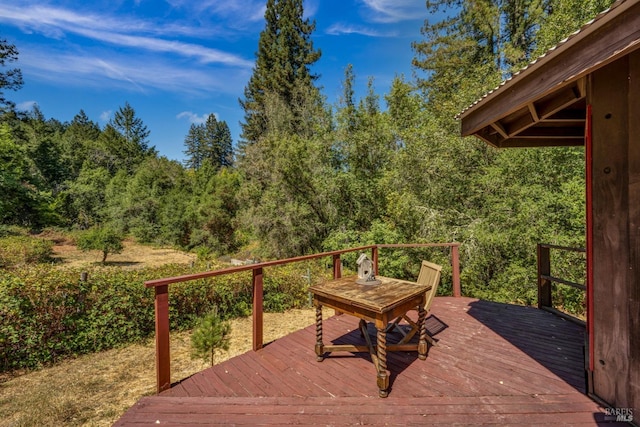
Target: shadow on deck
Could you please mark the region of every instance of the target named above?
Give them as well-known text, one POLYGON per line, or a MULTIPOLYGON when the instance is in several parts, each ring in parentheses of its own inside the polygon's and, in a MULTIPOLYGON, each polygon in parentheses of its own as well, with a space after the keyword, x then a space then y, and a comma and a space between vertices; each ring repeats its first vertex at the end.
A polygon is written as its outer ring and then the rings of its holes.
MULTIPOLYGON (((479 424, 560 425, 616 425, 607 422, 603 408, 584 395, 584 329, 549 313, 533 308, 462 298, 439 297, 435 299, 427 326, 438 341, 430 350, 426 361, 420 361, 415 353, 397 352, 388 354, 391 387, 388 399, 379 399, 374 368, 368 353, 334 353, 318 364, 314 353, 315 329, 314 324, 271 343, 258 352, 248 352, 183 380, 159 395, 141 398, 115 425, 279 425, 292 424, 315 425, 475 425, 479 424)), ((343 314, 324 321, 324 342, 361 343, 357 319, 343 314)))

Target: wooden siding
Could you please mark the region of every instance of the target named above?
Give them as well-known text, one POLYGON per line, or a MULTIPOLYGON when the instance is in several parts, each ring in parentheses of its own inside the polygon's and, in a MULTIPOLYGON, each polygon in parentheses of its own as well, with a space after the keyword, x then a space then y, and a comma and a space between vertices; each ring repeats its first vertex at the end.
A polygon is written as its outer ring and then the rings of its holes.
POLYGON ((640 52, 636 51, 593 73, 590 79, 588 99, 592 106, 593 158, 592 162, 593 220, 594 357, 593 392, 614 407, 631 408, 637 413, 640 409, 640 267, 639 261, 640 245, 640 143, 638 118, 640 114, 639 90, 640 70, 640 52))
MULTIPOLYGON (((159 395, 144 397, 117 422, 117 426, 140 425, 279 425, 290 424, 313 425, 450 425, 455 424, 596 425, 605 420, 604 409, 585 396, 583 347, 584 343, 584 328, 535 308, 495 303, 466 298, 437 297, 426 324, 439 343, 430 349, 427 361, 420 361, 415 353, 393 352, 388 355, 391 388, 388 399, 379 398, 375 371, 368 354, 335 353, 318 363, 314 354, 315 330, 314 324, 269 344, 259 351, 246 353, 187 378, 159 395)), ((324 322, 325 341, 336 343, 361 343, 357 318, 346 315, 332 317, 324 322)))

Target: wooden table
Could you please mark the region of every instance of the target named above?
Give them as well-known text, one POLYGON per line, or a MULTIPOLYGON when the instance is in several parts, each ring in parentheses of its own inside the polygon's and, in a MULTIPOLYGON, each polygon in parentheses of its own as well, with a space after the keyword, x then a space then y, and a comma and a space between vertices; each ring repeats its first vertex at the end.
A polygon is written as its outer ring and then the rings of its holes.
POLYGON ((389 378, 387 370, 387 351, 417 351, 421 360, 426 359, 427 347, 425 320, 426 314, 424 307, 426 292, 432 287, 398 279, 376 276, 381 283, 377 285, 362 284, 356 283, 357 276, 333 280, 310 287, 316 309, 316 340, 315 351, 319 362, 323 360, 325 353, 337 351, 360 352, 369 352, 376 368, 379 397, 388 396, 389 378), (322 306, 327 306, 344 313, 360 318, 360 328, 367 345, 324 345, 322 338, 322 306), (420 336, 418 343, 398 344, 387 345, 387 327, 391 321, 413 309, 418 309, 418 321, 420 336), (373 322, 377 330, 377 345, 373 345, 367 332, 367 321, 373 322))

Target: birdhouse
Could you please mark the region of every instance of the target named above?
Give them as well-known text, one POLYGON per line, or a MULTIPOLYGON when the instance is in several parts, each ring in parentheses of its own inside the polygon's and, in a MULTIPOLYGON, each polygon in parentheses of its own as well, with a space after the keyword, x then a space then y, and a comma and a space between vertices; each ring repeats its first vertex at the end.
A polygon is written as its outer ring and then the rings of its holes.
POLYGON ((376 284, 381 282, 375 279, 373 262, 364 254, 361 254, 357 261, 358 269, 358 278, 357 283, 364 284, 376 284))

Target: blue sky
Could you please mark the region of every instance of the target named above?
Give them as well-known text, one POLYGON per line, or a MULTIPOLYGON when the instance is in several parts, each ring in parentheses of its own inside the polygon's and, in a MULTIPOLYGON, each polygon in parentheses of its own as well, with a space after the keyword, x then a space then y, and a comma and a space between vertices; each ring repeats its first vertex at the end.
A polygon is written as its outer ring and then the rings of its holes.
MULTIPOLYGON (((238 101, 251 74, 260 33, 264 26, 265 0, 146 0, 124 1, 116 0, 8 1, 0 2, 0 37, 16 45, 20 53, 16 66, 22 70, 25 83, 21 90, 4 94, 22 109, 29 109, 36 102, 47 118, 69 121, 82 109, 93 120, 104 126, 119 107, 129 102, 151 132, 149 139, 161 154, 171 159, 183 160, 183 142, 191 123, 200 123, 211 113, 228 123, 235 143, 239 137, 243 113, 238 101)), ((313 37, 314 47, 322 49, 322 57, 313 67, 329 103, 337 104, 346 65, 350 63, 355 67, 357 97, 364 97, 368 76, 374 77, 377 93, 386 93, 394 76, 399 73, 411 78, 412 41, 421 40, 420 29, 428 15, 424 0, 305 0, 305 15, 317 22, 313 37)))

